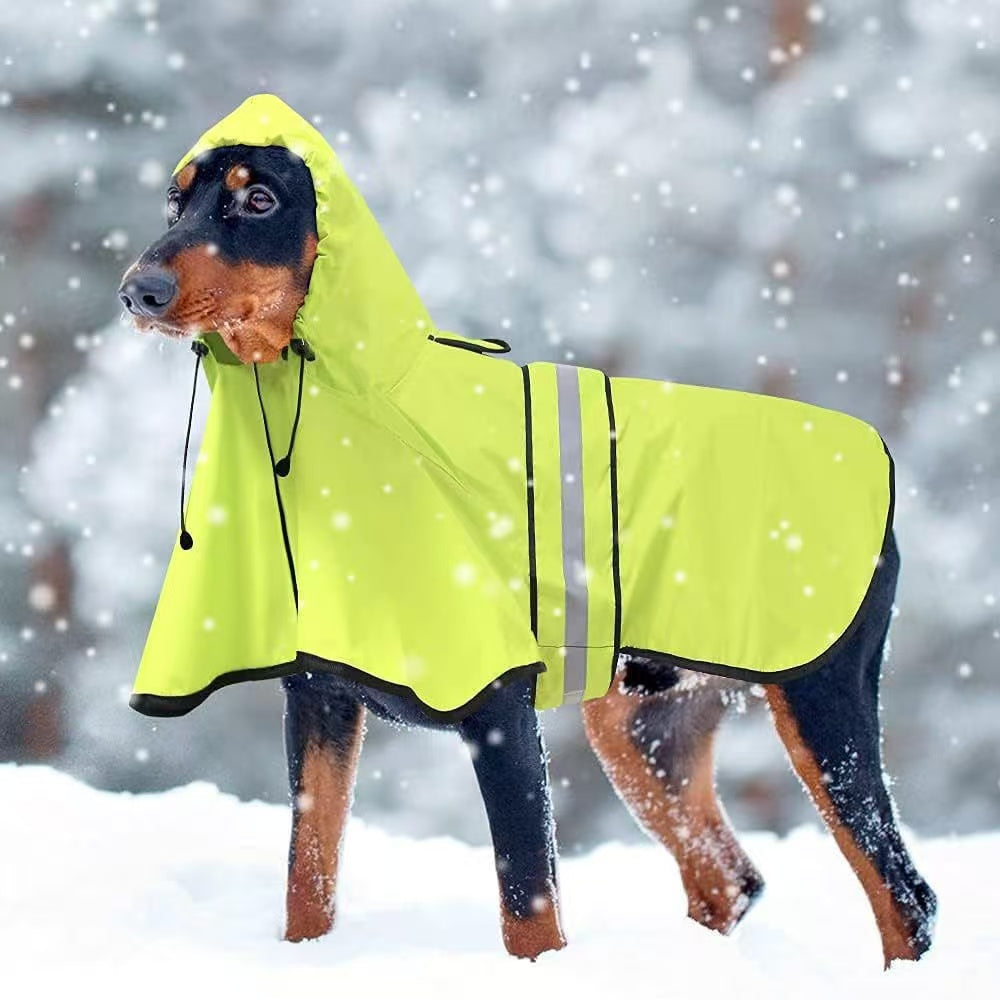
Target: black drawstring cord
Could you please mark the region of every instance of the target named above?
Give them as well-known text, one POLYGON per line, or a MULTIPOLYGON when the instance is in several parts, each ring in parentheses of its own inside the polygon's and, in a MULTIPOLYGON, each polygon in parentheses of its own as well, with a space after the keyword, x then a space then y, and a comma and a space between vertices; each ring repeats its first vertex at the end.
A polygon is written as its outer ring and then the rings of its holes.
POLYGON ((265 408, 264 406, 257 362, 253 362, 253 368, 257 394, 265 433, 265 437, 269 456, 272 468, 275 466, 274 455, 265 408))
MULTIPOLYGON (((314 360, 315 356, 311 349, 305 340, 298 338, 291 340, 289 345, 294 353, 298 354, 300 360, 296 408, 287 454, 274 465, 276 475, 283 478, 287 477, 290 471, 292 454, 294 447, 301 410, 304 376, 304 369, 306 360, 314 360)), ((287 348, 282 351, 282 357, 287 358, 287 348)))
MULTIPOLYGON (((304 339, 294 338, 282 352, 282 358, 287 359, 289 347, 300 359, 296 408, 287 455, 276 463, 264 404, 257 362, 253 362, 254 378, 273 478, 281 531, 289 570, 294 603, 298 609, 298 588, 286 517, 277 478, 286 476, 290 473, 291 460, 301 413, 305 362, 315 360, 315 354, 304 339)), ((181 523, 180 546, 186 551, 193 547, 193 539, 185 526, 184 505, 186 486, 186 469, 198 376, 201 359, 208 353, 207 345, 199 341, 193 341, 191 347, 197 357, 184 449, 181 491, 181 523)))
POLYGON ((208 352, 208 346, 199 340, 191 342, 191 350, 196 354, 196 360, 183 454, 180 505, 180 524, 181 528, 179 542, 181 549, 188 550, 194 546, 193 538, 186 528, 185 515, 186 471, 198 378, 201 360, 208 352))
POLYGON ((287 477, 290 471, 292 455, 300 419, 303 391, 305 362, 315 360, 315 354, 304 339, 294 338, 282 352, 282 358, 286 360, 289 347, 300 359, 296 407, 287 454, 276 462, 262 395, 257 362, 253 363, 255 381, 269 455, 272 467, 276 475, 282 478, 287 477))
MULTIPOLYGON (((283 541, 290 574, 294 603, 298 608, 298 587, 285 513, 277 478, 288 476, 301 410, 305 362, 315 360, 315 354, 304 339, 297 338, 292 340, 288 346, 300 357, 300 363, 296 409, 287 455, 276 463, 262 393, 258 365, 254 361, 253 366, 256 388, 268 452, 273 472, 275 492, 283 541)), ((287 359, 288 347, 282 350, 282 357, 287 359)))

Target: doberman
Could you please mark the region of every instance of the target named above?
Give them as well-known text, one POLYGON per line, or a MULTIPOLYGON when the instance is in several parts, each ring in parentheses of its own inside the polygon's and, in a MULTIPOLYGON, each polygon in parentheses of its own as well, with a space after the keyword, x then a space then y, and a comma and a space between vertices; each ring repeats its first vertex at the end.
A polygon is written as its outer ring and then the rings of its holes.
MULTIPOLYGON (((315 195, 309 170, 297 156, 277 147, 228 146, 204 153, 173 176, 166 195, 167 231, 127 270, 118 294, 139 328, 183 337, 217 330, 242 363, 273 361, 292 338, 292 322, 306 294, 317 244, 315 195)), ((864 619, 828 665, 786 684, 763 686, 773 719, 794 768, 867 894, 882 940, 885 961, 919 958, 930 945, 936 907, 935 895, 917 871, 901 838, 882 770, 877 690, 898 572, 896 544, 891 540, 877 572, 864 619)), ((763 880, 736 838, 714 790, 713 738, 737 682, 623 654, 609 694, 582 706, 586 734, 615 790, 642 826, 672 852, 680 868, 691 919, 725 934, 733 930, 763 889, 763 880)), ((434 725, 415 704, 330 674, 285 677, 285 738, 293 815, 287 891, 287 940, 319 938, 333 926, 339 851, 351 800, 367 712, 407 725, 434 725)), ((465 720, 450 725, 468 745, 488 816, 500 889, 503 940, 511 955, 532 958, 565 945, 558 905, 554 828, 544 749, 528 681, 502 687, 465 720)))

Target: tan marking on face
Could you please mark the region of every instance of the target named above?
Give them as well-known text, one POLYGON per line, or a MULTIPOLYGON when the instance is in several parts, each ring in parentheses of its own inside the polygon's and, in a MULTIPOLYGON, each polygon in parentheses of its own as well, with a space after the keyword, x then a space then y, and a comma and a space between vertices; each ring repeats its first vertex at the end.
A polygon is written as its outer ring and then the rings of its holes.
POLYGON ((305 242, 300 267, 310 272, 317 254, 318 241, 316 235, 309 233, 306 238, 305 242))
POLYGON ((312 271, 317 255, 318 242, 317 238, 314 234, 309 233, 306 238, 304 245, 299 267, 299 279, 307 289, 312 271))
POLYGON ((267 266, 250 262, 228 263, 206 244, 181 250, 169 263, 178 281, 178 294, 170 309, 155 321, 137 318, 136 325, 140 330, 156 330, 171 336, 191 336, 217 330, 229 348, 243 363, 275 361, 292 338, 294 318, 305 297, 310 273, 300 265, 286 266, 267 266))
POLYGON ((246 187, 250 179, 250 171, 244 164, 237 164, 229 168, 225 175, 224 184, 227 190, 234 191, 246 187))
POLYGON ((177 186, 182 192, 188 190, 194 181, 197 170, 195 162, 190 162, 180 170, 176 177, 175 181, 177 186))

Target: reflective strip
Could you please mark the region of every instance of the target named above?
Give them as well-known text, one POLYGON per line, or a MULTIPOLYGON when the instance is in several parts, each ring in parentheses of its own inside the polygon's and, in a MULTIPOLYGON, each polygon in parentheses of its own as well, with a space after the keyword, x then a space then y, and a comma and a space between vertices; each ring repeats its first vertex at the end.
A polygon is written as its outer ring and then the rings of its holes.
POLYGON ((535 706, 544 709, 602 696, 610 687, 618 648, 620 591, 617 566, 616 453, 609 380, 598 370, 537 361, 524 367, 526 500, 528 509, 527 565, 532 626, 545 670, 536 681, 535 706))
POLYGON ((588 629, 588 590, 584 544, 585 532, 584 515, 583 444, 578 367, 556 364, 558 428, 560 467, 562 530, 562 557, 565 592, 565 623, 564 700, 568 703, 581 701, 586 684, 588 629))

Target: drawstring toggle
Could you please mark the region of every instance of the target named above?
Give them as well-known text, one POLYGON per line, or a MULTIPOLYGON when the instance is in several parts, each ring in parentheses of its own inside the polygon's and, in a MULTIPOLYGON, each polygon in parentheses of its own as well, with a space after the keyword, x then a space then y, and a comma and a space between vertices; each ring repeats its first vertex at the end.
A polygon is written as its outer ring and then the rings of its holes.
POLYGON ((282 350, 281 354, 283 359, 287 359, 289 350, 308 361, 315 361, 315 354, 308 342, 303 338, 293 338, 282 350))

